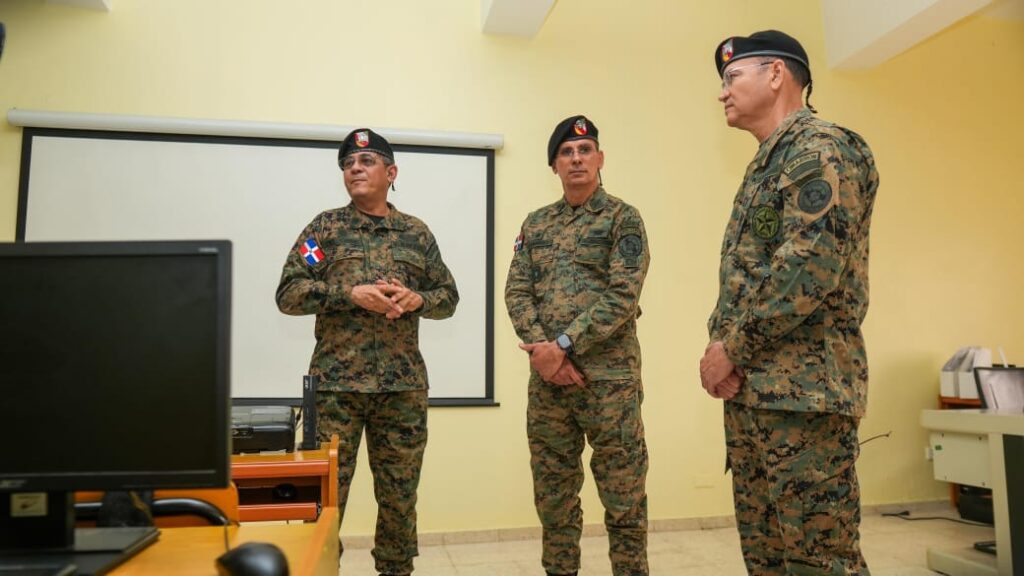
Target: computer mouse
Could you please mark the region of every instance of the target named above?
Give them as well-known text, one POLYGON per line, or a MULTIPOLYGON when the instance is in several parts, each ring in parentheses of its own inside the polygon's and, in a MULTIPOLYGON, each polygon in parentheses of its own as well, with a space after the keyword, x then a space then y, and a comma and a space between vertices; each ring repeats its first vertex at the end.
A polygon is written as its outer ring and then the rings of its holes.
POLYGON ((216 559, 215 564, 219 576, 288 576, 289 572, 286 558, 281 549, 271 543, 253 542, 247 542, 227 551, 216 559))

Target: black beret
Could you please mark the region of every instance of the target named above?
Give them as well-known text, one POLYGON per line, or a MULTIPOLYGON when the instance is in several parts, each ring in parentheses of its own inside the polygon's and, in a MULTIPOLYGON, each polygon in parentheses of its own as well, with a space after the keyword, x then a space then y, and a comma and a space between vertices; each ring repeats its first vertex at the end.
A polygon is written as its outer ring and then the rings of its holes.
POLYGON ((748 37, 737 36, 728 38, 722 41, 715 50, 715 64, 720 77, 722 76, 726 65, 733 61, 745 58, 759 56, 770 56, 794 59, 805 67, 810 78, 810 71, 807 53, 796 39, 782 32, 774 30, 756 32, 748 37))
POLYGON ((598 128, 589 119, 582 115, 576 115, 565 119, 559 123, 555 128, 549 139, 548 148, 548 165, 552 166, 559 147, 563 142, 581 139, 591 139, 598 142, 598 128))
POLYGON ((339 149, 338 158, 338 163, 340 168, 343 158, 351 154, 365 151, 374 152, 390 159, 394 161, 394 154, 390 145, 387 140, 370 129, 366 128, 359 128, 349 133, 342 142, 339 149))

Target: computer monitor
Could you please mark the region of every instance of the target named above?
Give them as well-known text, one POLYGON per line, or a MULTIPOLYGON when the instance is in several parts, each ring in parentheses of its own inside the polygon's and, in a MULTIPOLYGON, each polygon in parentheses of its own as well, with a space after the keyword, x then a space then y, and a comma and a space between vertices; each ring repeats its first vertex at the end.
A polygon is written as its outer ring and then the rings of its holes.
POLYGON ((5 441, 0 468, 0 555, 40 550, 63 552, 88 547, 73 529, 73 491, 222 487, 229 485, 229 388, 231 242, 225 241, 163 241, 159 242, 77 242, 0 244, 0 384, 3 396, 0 435, 5 441))

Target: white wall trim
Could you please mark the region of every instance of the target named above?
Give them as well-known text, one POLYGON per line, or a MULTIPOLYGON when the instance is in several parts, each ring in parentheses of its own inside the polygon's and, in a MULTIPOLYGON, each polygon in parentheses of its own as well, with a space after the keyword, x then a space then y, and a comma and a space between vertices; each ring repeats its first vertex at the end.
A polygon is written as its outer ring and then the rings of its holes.
MULTIPOLYGON (((15 126, 28 127, 202 135, 340 141, 352 130, 359 127, 342 125, 285 123, 148 116, 30 110, 11 108, 7 115, 8 123, 15 126)), ((503 135, 497 134, 450 132, 372 127, 393 144, 489 149, 498 150, 503 149, 503 135)))

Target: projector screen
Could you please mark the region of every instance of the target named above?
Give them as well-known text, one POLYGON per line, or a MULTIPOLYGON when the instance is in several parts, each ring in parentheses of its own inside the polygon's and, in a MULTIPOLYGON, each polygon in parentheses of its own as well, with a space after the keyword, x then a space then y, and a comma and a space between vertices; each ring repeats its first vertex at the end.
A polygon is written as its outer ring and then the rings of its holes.
MULTIPOLYGON (((300 398, 314 343, 312 316, 290 317, 277 311, 274 295, 286 255, 303 228, 321 211, 349 203, 336 159, 338 142, 326 141, 24 128, 17 239, 27 241, 226 239, 234 243, 231 372, 233 398, 300 398)), ((427 365, 432 405, 493 404, 493 283, 493 150, 396 145, 397 178, 389 199, 399 210, 422 219, 434 233, 443 258, 456 280, 461 299, 454 316, 443 321, 421 320, 420 345, 427 365)))

